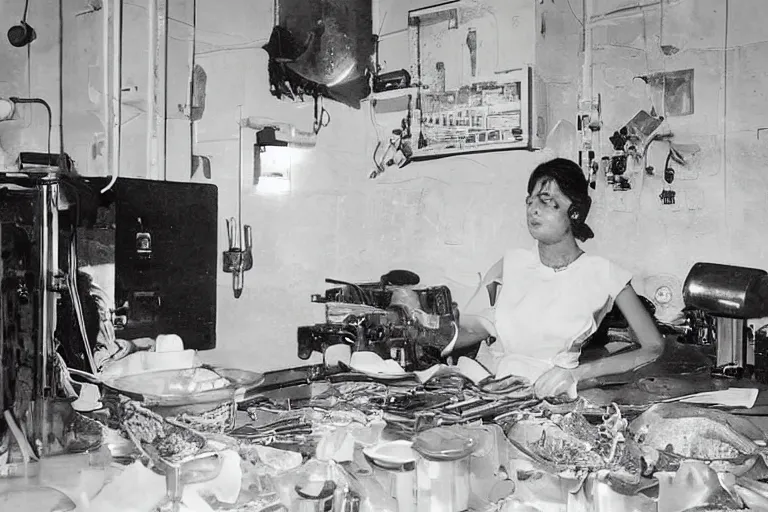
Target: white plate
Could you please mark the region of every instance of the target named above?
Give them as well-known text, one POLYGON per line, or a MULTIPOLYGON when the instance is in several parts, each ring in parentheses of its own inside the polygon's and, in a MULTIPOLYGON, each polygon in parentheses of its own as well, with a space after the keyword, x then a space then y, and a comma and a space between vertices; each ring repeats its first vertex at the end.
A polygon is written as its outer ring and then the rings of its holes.
POLYGON ((403 378, 412 375, 400 367, 398 363, 392 360, 384 360, 377 353, 366 351, 359 351, 352 354, 349 365, 354 370, 365 375, 375 378, 389 380, 403 378))

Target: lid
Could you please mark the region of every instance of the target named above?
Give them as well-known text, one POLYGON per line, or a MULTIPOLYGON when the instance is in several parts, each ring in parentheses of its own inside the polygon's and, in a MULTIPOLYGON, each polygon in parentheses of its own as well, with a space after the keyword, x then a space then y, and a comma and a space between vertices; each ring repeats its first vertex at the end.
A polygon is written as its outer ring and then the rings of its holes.
POLYGON ((415 469, 415 455, 412 449, 412 442, 403 440, 381 443, 371 447, 364 448, 363 453, 368 462, 383 469, 398 471, 410 471, 415 469))
POLYGON ((466 433, 450 427, 438 427, 423 432, 417 435, 413 443, 413 449, 427 459, 442 461, 449 461, 462 459, 470 455, 473 451, 476 445, 475 440, 466 433))

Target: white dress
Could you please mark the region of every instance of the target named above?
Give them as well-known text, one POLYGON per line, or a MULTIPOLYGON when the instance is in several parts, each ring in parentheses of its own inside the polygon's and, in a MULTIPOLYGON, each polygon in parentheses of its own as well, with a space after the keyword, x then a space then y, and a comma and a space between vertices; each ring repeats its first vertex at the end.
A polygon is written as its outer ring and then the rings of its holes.
POLYGON ((584 254, 564 269, 557 271, 542 264, 537 251, 516 249, 508 252, 503 259, 503 281, 498 291, 495 306, 488 310, 498 335, 496 342, 491 345, 482 342, 476 359, 499 378, 509 375, 524 376, 534 381, 551 367, 576 368, 583 343, 595 332, 605 316, 612 308, 616 297, 632 279, 631 274, 605 258, 584 254))

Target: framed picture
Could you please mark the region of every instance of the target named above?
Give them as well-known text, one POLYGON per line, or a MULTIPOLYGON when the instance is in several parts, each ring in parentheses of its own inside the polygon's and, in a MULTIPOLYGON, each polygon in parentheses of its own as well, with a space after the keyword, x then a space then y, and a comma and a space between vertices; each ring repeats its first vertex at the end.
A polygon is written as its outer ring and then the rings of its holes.
POLYGON ((531 118, 531 70, 528 66, 511 69, 500 69, 498 54, 506 43, 499 31, 499 14, 477 2, 460 0, 409 11, 409 41, 411 53, 411 74, 418 90, 414 122, 413 158, 432 157, 471 152, 512 149, 526 149, 530 148, 531 118))

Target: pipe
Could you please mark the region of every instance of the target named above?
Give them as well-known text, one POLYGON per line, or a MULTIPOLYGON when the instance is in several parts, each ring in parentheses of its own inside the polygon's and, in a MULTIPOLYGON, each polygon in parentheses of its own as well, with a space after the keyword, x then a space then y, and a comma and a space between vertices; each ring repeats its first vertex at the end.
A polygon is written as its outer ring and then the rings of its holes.
POLYGON ((105 158, 105 167, 108 168, 111 158, 114 142, 112 139, 111 124, 111 109, 110 82, 110 67, 108 63, 110 52, 110 8, 111 0, 104 0, 102 8, 103 17, 102 21, 103 39, 102 51, 103 71, 102 97, 104 102, 103 109, 103 122, 105 134, 106 153, 105 158))
POLYGON ((156 164, 156 151, 154 145, 156 135, 155 132, 156 127, 155 120, 156 113, 155 82, 155 71, 157 63, 157 22, 158 0, 149 0, 148 11, 148 30, 149 36, 147 84, 147 139, 146 143, 147 175, 149 179, 154 179, 157 173, 156 164))
MULTIPOLYGON (((112 93, 110 99, 111 108, 110 131, 112 138, 112 149, 111 158, 112 176, 108 185, 101 190, 103 194, 114 186, 120 173, 121 141, 121 130, 122 118, 121 114, 122 98, 122 75, 121 71, 122 57, 122 26, 123 0, 115 0, 116 4, 112 18, 112 84, 112 93)), ((105 5, 112 0, 106 0, 105 5)))
POLYGON ((38 303, 40 318, 39 331, 37 337, 37 345, 39 357, 36 364, 40 365, 37 369, 36 396, 40 397, 47 396, 52 384, 48 374, 49 360, 53 351, 53 342, 56 313, 56 299, 54 293, 50 290, 51 280, 58 270, 58 235, 59 231, 58 218, 58 178, 48 176, 39 187, 39 199, 38 212, 40 219, 38 233, 40 243, 39 248, 39 258, 38 303))
POLYGON ((167 0, 149 0, 149 32, 148 73, 148 104, 147 175, 149 179, 166 180, 166 113, 167 34, 168 4, 167 0))
POLYGON ((583 100, 587 101, 591 104, 593 97, 592 64, 593 60, 592 49, 592 33, 591 28, 592 0, 583 0, 583 15, 584 25, 583 29, 584 53, 584 61, 582 73, 583 100))
MULTIPOLYGON (((723 75, 721 87, 723 98, 721 104, 721 114, 720 112, 722 145, 721 154, 721 168, 723 175, 723 203, 725 215, 723 214, 725 233, 729 233, 728 212, 728 198, 727 191, 728 187, 727 156, 727 132, 728 126, 727 122, 728 76, 728 50, 729 0, 725 0, 724 25, 723 60, 723 75)), ((732 251, 729 244, 729 250, 732 251)))
MULTIPOLYGON (((48 116, 48 127, 47 150, 47 154, 50 155, 51 149, 52 118, 52 111, 48 103, 44 100, 40 98, 28 98, 10 97, 8 100, 15 104, 41 104, 46 109, 48 116)), ((60 155, 63 155, 63 141, 61 150, 60 155)))
MULTIPOLYGON (((58 0, 59 41, 58 55, 59 87, 59 150, 58 167, 61 172, 67 171, 67 168, 64 149, 64 136, 63 127, 64 105, 63 91, 64 85, 63 81, 64 69, 63 59, 64 47, 64 28, 63 5, 64 0, 58 0)), ((48 153, 50 156, 50 120, 49 123, 49 142, 48 153)))
MULTIPOLYGON (((197 0, 192 0, 192 43, 190 63, 190 79, 188 93, 187 107, 189 119, 189 145, 190 153, 188 163, 192 166, 194 155, 195 127, 195 122, 192 117, 192 110, 194 106, 195 78, 196 52, 196 33, 197 11, 197 0)), ((190 168, 190 178, 195 169, 190 168)))

